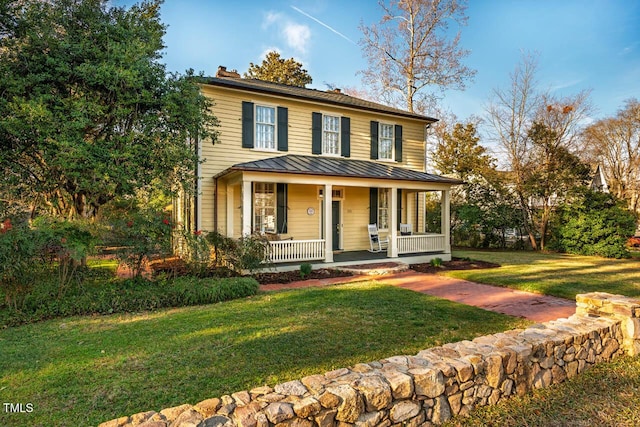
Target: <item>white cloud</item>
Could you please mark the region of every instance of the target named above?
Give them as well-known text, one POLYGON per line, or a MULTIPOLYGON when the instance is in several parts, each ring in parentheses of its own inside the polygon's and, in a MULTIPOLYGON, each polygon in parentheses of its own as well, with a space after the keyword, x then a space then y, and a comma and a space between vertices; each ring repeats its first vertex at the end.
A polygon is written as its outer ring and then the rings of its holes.
POLYGON ((261 26, 263 28, 261 29, 266 29, 270 27, 273 24, 279 21, 281 21, 282 17, 281 13, 279 13, 270 11, 265 14, 265 16, 261 26))
POLYGON ((301 53, 306 53, 308 44, 311 37, 311 32, 308 26, 294 23, 288 22, 284 27, 282 31, 286 41, 289 46, 297 51, 301 53))

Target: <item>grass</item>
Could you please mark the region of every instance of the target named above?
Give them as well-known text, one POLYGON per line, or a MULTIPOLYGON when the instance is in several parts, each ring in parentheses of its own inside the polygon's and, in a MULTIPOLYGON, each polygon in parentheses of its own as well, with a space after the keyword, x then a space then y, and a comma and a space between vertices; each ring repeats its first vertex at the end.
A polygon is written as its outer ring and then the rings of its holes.
POLYGON ((7 414, 0 411, 0 425, 62 426, 93 425, 116 417, 200 400, 266 384, 272 385, 311 374, 400 354, 414 354, 419 350, 445 343, 524 326, 524 321, 374 282, 363 282, 355 284, 271 293, 213 305, 166 310, 149 313, 60 319, 0 330, 0 402, 34 403, 32 414, 7 414))
POLYGON ((522 397, 514 397, 497 405, 484 407, 475 411, 467 418, 457 418, 449 422, 447 426, 502 426, 509 427, 532 426, 608 426, 612 427, 623 426, 640 426, 640 358, 624 357, 609 363, 597 365, 584 373, 564 383, 536 391, 522 397))
POLYGON ((486 251, 456 250, 452 256, 462 257, 499 263, 503 266, 495 269, 479 270, 453 271, 445 273, 449 276, 482 283, 513 288, 526 291, 572 299, 579 293, 600 291, 640 298, 640 261, 636 258, 618 260, 595 257, 564 254, 521 251, 510 252, 502 251, 486 251))

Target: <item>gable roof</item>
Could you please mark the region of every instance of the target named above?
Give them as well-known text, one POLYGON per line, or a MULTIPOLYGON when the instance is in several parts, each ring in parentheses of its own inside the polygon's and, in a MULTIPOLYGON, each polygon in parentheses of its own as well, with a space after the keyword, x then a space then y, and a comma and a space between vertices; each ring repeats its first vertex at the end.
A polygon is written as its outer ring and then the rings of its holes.
POLYGON ((204 84, 254 92, 274 95, 317 102, 325 104, 340 106, 404 117, 431 123, 438 121, 438 119, 398 109, 381 104, 350 96, 343 93, 339 93, 330 91, 324 91, 280 84, 254 79, 227 77, 208 77, 201 80, 204 84))
POLYGON ((347 177, 354 178, 385 179, 450 184, 462 184, 460 180, 435 175, 372 161, 317 156, 295 155, 285 155, 276 157, 236 164, 218 174, 213 178, 218 178, 234 171, 276 172, 294 174, 347 177))

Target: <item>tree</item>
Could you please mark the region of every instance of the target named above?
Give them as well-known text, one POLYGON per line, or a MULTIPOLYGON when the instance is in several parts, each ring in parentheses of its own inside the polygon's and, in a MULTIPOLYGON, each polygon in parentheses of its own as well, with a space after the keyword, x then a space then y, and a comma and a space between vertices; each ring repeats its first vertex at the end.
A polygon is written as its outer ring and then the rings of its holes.
POLYGON ((435 91, 451 88, 464 89, 466 81, 475 75, 475 71, 463 65, 462 60, 470 53, 459 46, 460 32, 451 38, 449 30, 449 21, 462 25, 466 24, 465 8, 465 0, 392 0, 388 5, 382 0, 378 2, 384 13, 379 23, 370 26, 360 25, 363 35, 360 44, 368 61, 368 68, 361 72, 364 82, 391 105, 406 109, 411 112, 424 112, 435 103, 437 96, 435 91))
POLYGON ((554 247, 560 251, 584 255, 594 255, 612 258, 625 258, 630 256, 626 246, 627 238, 635 232, 636 219, 632 213, 628 211, 624 205, 624 201, 617 199, 614 195, 586 189, 570 204, 562 207, 556 227, 554 247))
POLYGON ((474 177, 483 177, 495 169, 495 160, 488 155, 485 147, 479 145, 480 138, 477 134, 476 126, 472 123, 456 123, 451 133, 446 132, 438 143, 433 155, 433 163, 441 174, 448 174, 464 181, 474 177))
POLYGON ((506 229, 519 228, 520 224, 515 214, 513 196, 506 190, 503 180, 503 174, 497 172, 494 159, 487 153, 487 149, 479 144, 480 138, 477 134, 475 123, 469 122, 465 124, 456 123, 451 131, 443 131, 433 154, 433 162, 439 173, 453 176, 464 181, 463 185, 455 188, 452 193, 451 205, 452 225, 452 233, 457 244, 466 244, 472 246, 485 246, 496 245, 506 247, 506 229))
POLYGON ((293 86, 304 87, 308 84, 312 83, 312 78, 305 69, 302 68, 302 64, 298 62, 293 58, 283 60, 278 52, 272 51, 268 53, 260 66, 250 62, 249 68, 245 75, 246 78, 252 78, 277 83, 293 86))
POLYGON ((602 165, 609 188, 615 196, 626 201, 629 210, 636 212, 640 211, 640 102, 636 99, 630 99, 625 102, 625 107, 617 112, 615 117, 602 119, 588 127, 584 133, 585 152, 591 155, 592 160, 602 165))
POLYGON ((518 200, 523 223, 533 249, 543 249, 545 242, 551 211, 569 195, 569 191, 582 183, 585 177, 585 168, 575 156, 577 150, 576 143, 580 130, 579 125, 590 111, 589 93, 584 91, 572 96, 559 98, 538 89, 535 78, 537 67, 537 55, 525 54, 510 77, 510 85, 505 89, 495 89, 493 98, 487 109, 488 122, 491 126, 492 136, 502 151, 506 167, 511 175, 511 190, 518 200))
POLYGON ((529 199, 528 206, 533 212, 531 216, 537 229, 541 250, 545 248, 551 216, 556 207, 570 196, 574 194, 579 185, 584 185, 589 176, 589 168, 576 155, 571 153, 560 138, 560 132, 546 124, 535 121, 529 130, 528 136, 531 141, 531 150, 527 166, 523 170, 523 185, 522 189, 529 199))
POLYGON ((209 102, 200 92, 193 72, 167 75, 164 65, 160 63, 164 27, 160 21, 160 0, 142 3, 129 9, 110 7, 108 0, 61 0, 54 2, 35 0, 19 0, 6 3, 13 19, 2 21, 0 44, 0 141, 0 167, 5 178, 1 191, 5 197, 27 201, 30 207, 45 206, 56 215, 67 217, 95 217, 103 205, 118 197, 133 196, 138 189, 154 186, 169 191, 183 185, 192 189, 197 158, 194 145, 198 139, 215 141, 215 118, 208 112, 209 102))

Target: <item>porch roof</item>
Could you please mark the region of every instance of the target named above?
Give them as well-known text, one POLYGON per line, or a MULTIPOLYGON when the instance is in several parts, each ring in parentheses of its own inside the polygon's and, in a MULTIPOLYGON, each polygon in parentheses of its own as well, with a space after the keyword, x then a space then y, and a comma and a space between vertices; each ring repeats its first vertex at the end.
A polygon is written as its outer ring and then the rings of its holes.
POLYGON ((213 178, 218 178, 235 171, 246 171, 280 173, 358 178, 399 180, 449 184, 455 185, 463 182, 459 180, 372 161, 317 156, 295 155, 285 155, 270 158, 236 164, 218 174, 213 178))

